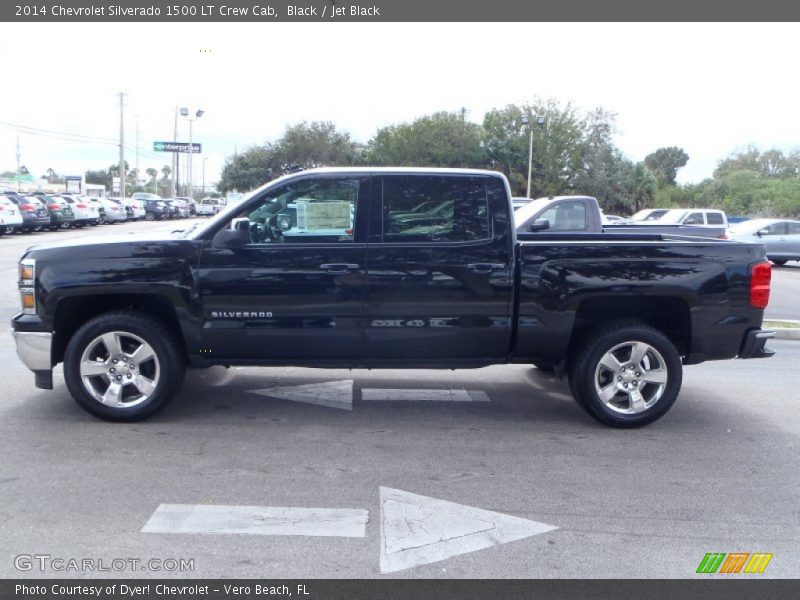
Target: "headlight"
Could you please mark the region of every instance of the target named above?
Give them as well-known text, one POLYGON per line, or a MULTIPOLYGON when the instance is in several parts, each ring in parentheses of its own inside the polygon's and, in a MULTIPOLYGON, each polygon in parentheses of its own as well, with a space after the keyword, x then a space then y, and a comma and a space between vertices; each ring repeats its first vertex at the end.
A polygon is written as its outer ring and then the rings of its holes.
POLYGON ((20 286, 33 286, 35 278, 35 260, 31 259, 21 260, 19 264, 19 282, 20 286))
POLYGON ((36 314, 35 285, 35 260, 31 259, 26 259, 19 262, 19 280, 18 284, 20 289, 20 297, 23 314, 36 314))

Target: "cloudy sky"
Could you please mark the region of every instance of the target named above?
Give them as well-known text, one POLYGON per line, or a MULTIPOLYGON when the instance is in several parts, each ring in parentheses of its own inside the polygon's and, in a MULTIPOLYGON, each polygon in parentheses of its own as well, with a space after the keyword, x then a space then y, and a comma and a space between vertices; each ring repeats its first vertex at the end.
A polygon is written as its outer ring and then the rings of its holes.
MULTIPOLYGON (((692 157, 678 178, 685 183, 709 177, 719 159, 747 144, 790 149, 800 147, 799 84, 796 42, 800 34, 799 24, 385 24, 325 23, 205 24, 1 24, 0 59, 5 66, 0 104, 0 171, 16 169, 15 146, 19 134, 23 163, 37 176, 50 167, 60 174, 80 174, 88 168, 104 168, 118 160, 119 112, 117 92, 125 91, 126 159, 135 167, 137 121, 140 171, 169 163, 169 156, 152 152, 153 140, 172 140, 175 106, 204 109, 205 115, 194 125, 194 140, 203 144, 207 183, 217 179, 226 155, 252 144, 279 137, 287 125, 303 120, 332 120, 359 141, 367 141, 378 127, 441 110, 469 109, 469 118, 479 123, 487 110, 540 97, 571 101, 584 110, 599 106, 618 113, 618 144, 627 156, 637 161, 660 146, 679 145, 692 157), (19 126, 49 131, 20 131, 19 126)), ((203 159, 195 157, 195 183, 200 184, 203 159)), ((188 140, 188 124, 180 122, 178 139, 188 140)))

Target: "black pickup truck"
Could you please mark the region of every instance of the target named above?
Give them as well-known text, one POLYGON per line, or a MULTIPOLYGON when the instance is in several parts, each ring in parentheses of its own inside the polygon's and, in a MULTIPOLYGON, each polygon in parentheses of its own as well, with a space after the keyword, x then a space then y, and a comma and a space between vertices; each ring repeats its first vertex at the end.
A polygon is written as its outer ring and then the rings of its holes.
POLYGON ((574 398, 594 417, 610 426, 629 427, 647 424, 667 413, 680 391, 683 366, 717 359, 769 357, 773 352, 764 343, 775 333, 761 329, 771 273, 763 245, 660 235, 515 231, 509 186, 503 175, 488 170, 356 169, 315 169, 276 179, 204 224, 169 234, 128 235, 39 246, 27 251, 20 262, 20 288, 23 310, 11 320, 20 358, 35 373, 36 386, 52 390, 52 368, 63 361, 66 385, 77 402, 94 416, 127 422, 152 415, 177 393, 187 366, 234 365, 295 365, 316 367, 471 368, 501 363, 526 363, 567 376, 574 398))

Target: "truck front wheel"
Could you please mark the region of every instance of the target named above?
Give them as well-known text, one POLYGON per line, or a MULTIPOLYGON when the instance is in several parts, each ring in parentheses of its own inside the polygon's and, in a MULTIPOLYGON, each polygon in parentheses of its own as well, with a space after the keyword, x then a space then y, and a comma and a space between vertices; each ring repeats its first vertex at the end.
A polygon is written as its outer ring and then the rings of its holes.
POLYGON ((179 390, 185 371, 184 359, 174 335, 161 321, 143 312, 132 310, 123 310, 105 313, 89 321, 79 328, 69 341, 64 358, 64 376, 70 393, 79 405, 94 416, 111 421, 134 421, 144 419, 162 408, 179 390))
POLYGON ((569 368, 570 387, 575 398, 594 418, 609 426, 627 428, 643 426, 661 418, 674 403, 680 390, 682 381, 682 367, 680 355, 670 340, 658 330, 643 323, 619 323, 595 331, 583 340, 581 350, 569 368))

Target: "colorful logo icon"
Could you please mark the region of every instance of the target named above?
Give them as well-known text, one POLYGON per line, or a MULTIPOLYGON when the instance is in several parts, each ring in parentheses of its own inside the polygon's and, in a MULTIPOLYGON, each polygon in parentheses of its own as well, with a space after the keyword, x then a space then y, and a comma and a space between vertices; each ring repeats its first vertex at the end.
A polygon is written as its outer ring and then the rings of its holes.
POLYGON ((773 553, 752 553, 741 552, 737 553, 706 553, 704 557, 697 568, 696 573, 709 574, 736 574, 740 573, 753 574, 760 574, 764 572, 773 557, 773 553))

